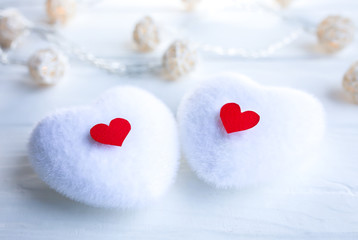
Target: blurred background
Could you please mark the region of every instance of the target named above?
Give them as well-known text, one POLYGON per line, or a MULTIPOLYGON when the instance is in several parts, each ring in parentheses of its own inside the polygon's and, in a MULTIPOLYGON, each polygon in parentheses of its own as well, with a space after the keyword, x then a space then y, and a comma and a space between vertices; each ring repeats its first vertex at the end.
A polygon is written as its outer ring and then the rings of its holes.
MULTIPOLYGON (((349 18, 353 24, 358 25, 358 0, 291 0, 283 7, 282 2, 274 0, 203 0, 195 4, 195 9, 187 10, 188 3, 178 0, 139 0, 123 1, 119 0, 77 1, 76 11, 66 24, 50 24, 45 0, 0 0, 0 9, 14 8, 26 18, 31 29, 15 47, 1 50, 0 84, 0 239, 184 239, 300 239, 358 239, 358 211, 358 109, 342 85, 344 74, 358 58, 357 38, 343 49, 330 54, 323 50, 317 38, 316 30, 321 21, 331 14, 349 18), (204 78, 224 72, 232 72, 246 75, 258 82, 266 85, 291 87, 305 91, 316 96, 324 105, 327 118, 327 130, 322 159, 307 175, 260 190, 230 191, 215 190, 197 179, 183 160, 176 184, 162 200, 147 209, 136 211, 109 211, 91 208, 71 201, 54 192, 38 179, 27 161, 26 146, 30 132, 34 125, 47 114, 58 108, 87 104, 111 87, 128 84, 146 89, 164 101, 175 114, 179 103, 184 94, 204 78), (68 58, 68 67, 56 86, 39 87, 28 69, 29 58, 38 50, 50 47, 56 49, 68 58), (162 57, 172 42, 181 38, 197 48, 194 68, 176 79, 169 80, 161 73, 162 57), (152 52, 140 52, 133 39, 134 26, 146 15, 153 19, 160 34, 160 43, 152 52), (101 59, 110 64, 124 65, 137 70, 129 74, 125 72, 112 74, 102 69, 101 61, 95 66, 79 59, 77 55, 101 59), (54 37, 60 41, 46 40, 43 35, 54 37), (238 54, 228 54, 227 49, 234 49, 238 54)), ((349 33, 355 34, 356 30, 347 28, 349 33)))

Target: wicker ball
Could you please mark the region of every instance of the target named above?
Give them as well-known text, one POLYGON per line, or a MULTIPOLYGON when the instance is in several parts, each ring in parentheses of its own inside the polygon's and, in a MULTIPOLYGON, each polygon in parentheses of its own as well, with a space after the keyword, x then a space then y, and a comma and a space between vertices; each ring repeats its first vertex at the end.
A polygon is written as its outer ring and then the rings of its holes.
POLYGON ((75 15, 76 11, 77 5, 75 0, 47 0, 46 3, 46 7, 47 13, 50 23, 55 24, 65 24, 75 15))
POLYGON ((163 57, 163 67, 166 74, 168 78, 174 80, 193 71, 197 63, 197 56, 196 52, 187 42, 178 40, 171 44, 165 53, 163 57))
POLYGON ((14 48, 18 43, 28 32, 28 27, 29 23, 28 20, 15 9, 7 9, 0 11, 0 44, 1 48, 5 49, 14 48))
POLYGON ((355 62, 348 70, 345 74, 343 80, 343 86, 346 91, 351 95, 354 102, 358 104, 358 62, 355 62))
POLYGON ((28 66, 30 74, 35 82, 39 85, 45 86, 54 85, 60 81, 64 77, 67 67, 67 58, 62 54, 52 49, 44 49, 36 52, 31 56, 28 62, 28 66))
POLYGON ((319 43, 322 45, 327 52, 334 52, 338 51, 342 49, 351 43, 354 37, 354 31, 355 31, 353 23, 348 18, 344 18, 339 16, 329 16, 320 23, 317 28, 317 35, 319 43))
POLYGON ((201 1, 202 0, 182 0, 183 3, 186 9, 187 10, 192 11, 190 10, 194 10, 201 1))
POLYGON ((282 8, 286 8, 287 7, 291 4, 293 0, 276 0, 277 4, 279 4, 282 8))
POLYGON ((138 49, 145 52, 154 50, 158 45, 160 42, 159 33, 157 27, 152 18, 151 18, 147 16, 139 21, 136 25, 133 34, 133 39, 138 49))

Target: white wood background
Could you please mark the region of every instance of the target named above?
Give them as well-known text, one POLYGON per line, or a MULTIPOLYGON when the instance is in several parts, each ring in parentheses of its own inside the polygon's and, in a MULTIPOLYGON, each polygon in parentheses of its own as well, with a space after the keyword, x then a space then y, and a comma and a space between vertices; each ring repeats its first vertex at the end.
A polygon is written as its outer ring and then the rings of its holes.
MULTIPOLYGON (((111 75, 75 61, 70 62, 72 67, 65 81, 56 87, 43 89, 32 85, 26 69, 19 67, 0 66, 0 239, 87 239, 249 239, 358 239, 358 106, 348 102, 341 87, 342 76, 352 62, 358 60, 357 41, 344 51, 332 57, 317 52, 315 35, 305 34, 297 41, 268 59, 256 60, 245 60, 238 58, 221 58, 207 55, 202 57, 200 66, 194 74, 178 82, 167 82, 155 76, 144 76, 128 78, 111 75), (149 90, 164 101, 175 111, 183 94, 201 77, 224 71, 236 72, 248 75, 262 84, 286 86, 304 90, 317 96, 323 103, 327 113, 328 127, 323 149, 323 157, 310 171, 301 176, 261 189, 250 189, 243 191, 230 191, 216 190, 198 180, 183 161, 176 182, 163 199, 147 208, 136 211, 114 211, 92 208, 71 201, 51 190, 35 176, 27 160, 26 147, 30 131, 36 122, 56 108, 89 103, 108 88, 123 84, 132 84, 149 90)), ((223 8, 225 1, 204 1, 201 9, 193 13, 182 12, 180 0, 150 0, 112 1, 108 0, 80 10, 78 17, 62 30, 63 34, 100 56, 120 59, 124 61, 138 61, 157 58, 173 37, 168 35, 161 49, 149 55, 142 55, 135 52, 130 42, 132 28, 136 21, 148 13, 163 25, 178 27, 182 35, 192 40, 229 46, 243 46, 253 49, 263 47, 287 34, 294 26, 271 14, 244 11, 231 8, 223 8)), ((339 14, 352 18, 358 26, 358 0, 295 0, 286 14, 315 24, 329 14, 339 14)), ((11 6, 19 8, 31 20, 37 22, 45 21, 43 0, 1 0, 0 8, 11 6)), ((35 50, 47 45, 34 36, 30 36, 16 52, 15 57, 25 57, 35 50)))

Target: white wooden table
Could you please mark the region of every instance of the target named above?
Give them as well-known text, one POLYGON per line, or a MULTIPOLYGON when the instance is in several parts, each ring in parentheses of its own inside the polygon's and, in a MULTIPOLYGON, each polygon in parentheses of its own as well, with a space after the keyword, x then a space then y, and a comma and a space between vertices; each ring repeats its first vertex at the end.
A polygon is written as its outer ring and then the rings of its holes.
MULTIPOLYGON (((47 239, 206 239, 358 239, 358 106, 347 102, 341 87, 342 76, 349 66, 358 59, 357 40, 345 51, 333 56, 325 56, 315 51, 316 36, 305 34, 294 43, 268 59, 249 60, 203 56, 198 71, 178 82, 167 82, 155 76, 144 76, 136 78, 117 77, 72 60, 67 80, 53 88, 40 89, 32 85, 26 69, 19 67, 0 66, 0 239, 47 239), (325 139, 322 159, 306 175, 262 189, 253 189, 242 191, 229 191, 217 190, 198 180, 183 160, 176 183, 163 199, 147 208, 136 211, 112 211, 92 208, 71 201, 51 190, 35 175, 27 160, 26 147, 30 132, 35 123, 47 114, 57 108, 89 103, 109 87, 125 84, 132 84, 148 90, 166 102, 172 110, 176 110, 182 96, 201 77, 226 71, 245 74, 263 84, 285 86, 304 90, 317 96, 323 103, 327 113, 327 134, 325 139)), ((64 35, 100 56, 115 58, 125 61, 137 61, 157 58, 171 39, 164 41, 163 48, 147 56, 134 52, 130 42, 132 28, 137 20, 148 13, 164 25, 173 25, 186 29, 182 34, 193 40, 230 46, 244 46, 248 48, 259 48, 279 39, 293 27, 270 13, 252 13, 236 10, 223 10, 219 13, 212 10, 189 13, 182 11, 180 1, 176 0, 128 1, 108 1, 80 10, 78 17, 62 30, 64 35)), ((286 13, 316 23, 329 14, 340 14, 351 18, 358 26, 358 0, 297 0, 286 13)), ((40 22, 46 20, 42 0, 1 0, 0 8, 11 6, 18 7, 31 21, 40 22)), ((24 57, 45 44, 32 35, 16 52, 15 57, 24 57)))

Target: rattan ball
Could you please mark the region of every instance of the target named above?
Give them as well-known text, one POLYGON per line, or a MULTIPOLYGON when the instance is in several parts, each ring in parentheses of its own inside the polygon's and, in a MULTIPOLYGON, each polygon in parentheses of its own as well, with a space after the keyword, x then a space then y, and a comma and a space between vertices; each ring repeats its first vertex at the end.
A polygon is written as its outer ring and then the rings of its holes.
POLYGON ((14 48, 19 42, 28 32, 28 27, 29 23, 27 19, 15 9, 7 9, 0 11, 0 44, 1 48, 5 49, 14 48))
POLYGON ((75 15, 76 11, 77 5, 75 0, 47 0, 46 3, 46 7, 47 13, 50 23, 55 24, 61 24, 63 25, 67 23, 75 15))
POLYGON ((185 41, 178 40, 172 43, 165 53, 163 57, 163 67, 168 79, 174 80, 193 71, 196 66, 197 62, 197 55, 196 50, 185 41))
POLYGON ((320 23, 317 28, 317 34, 318 40, 321 46, 328 52, 335 52, 340 50, 344 48, 351 43, 354 37, 354 30, 355 32, 354 26, 350 19, 339 16, 329 16, 320 23))
POLYGON ((67 67, 67 59, 64 55, 57 51, 52 49, 43 49, 34 53, 30 58, 28 62, 28 66, 29 72, 33 79, 36 84, 43 86, 55 85, 61 80, 62 80, 65 74, 67 67))
POLYGON ((159 44, 160 43, 159 32, 157 27, 152 18, 147 16, 142 19, 137 23, 133 32, 133 39, 138 49, 139 50, 145 52, 154 50, 159 44))
POLYGON ((352 98, 355 103, 358 104, 358 62, 355 62, 348 70, 345 74, 343 78, 343 86, 346 92, 351 95, 352 98))

